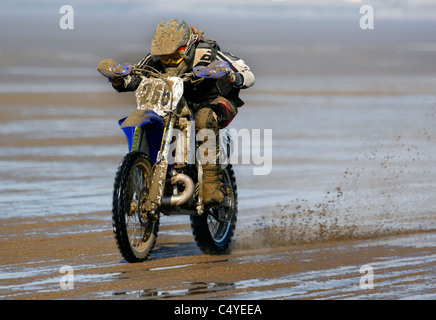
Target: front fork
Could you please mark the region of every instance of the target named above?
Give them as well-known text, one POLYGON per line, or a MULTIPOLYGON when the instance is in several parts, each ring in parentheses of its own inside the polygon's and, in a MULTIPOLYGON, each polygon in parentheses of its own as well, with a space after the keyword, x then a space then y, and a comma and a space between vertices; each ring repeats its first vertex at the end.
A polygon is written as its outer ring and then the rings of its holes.
POLYGON ((164 129, 160 151, 158 153, 156 161, 153 172, 153 176, 151 181, 151 185, 147 199, 144 206, 145 211, 152 214, 152 216, 156 216, 156 211, 162 203, 162 198, 164 194, 165 185, 168 168, 168 161, 170 146, 173 134, 173 129, 175 125, 176 120, 176 116, 174 114, 170 113, 168 117, 167 125, 164 129))

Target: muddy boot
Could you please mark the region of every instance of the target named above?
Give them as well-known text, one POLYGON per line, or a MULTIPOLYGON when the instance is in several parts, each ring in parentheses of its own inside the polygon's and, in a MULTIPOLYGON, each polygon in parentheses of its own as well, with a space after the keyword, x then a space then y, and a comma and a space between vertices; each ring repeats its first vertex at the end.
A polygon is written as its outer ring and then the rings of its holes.
POLYGON ((203 167, 203 203, 207 206, 214 206, 222 204, 225 198, 225 194, 221 180, 221 174, 218 162, 219 154, 219 134, 217 118, 215 112, 210 108, 202 108, 196 114, 195 119, 196 129, 202 131, 198 131, 197 136, 200 142, 198 147, 199 159, 203 167), (204 129, 208 129, 205 132, 204 129))
POLYGON ((220 178, 219 169, 217 165, 207 164, 203 166, 203 203, 207 206, 216 206, 222 204, 225 198, 225 192, 220 178))

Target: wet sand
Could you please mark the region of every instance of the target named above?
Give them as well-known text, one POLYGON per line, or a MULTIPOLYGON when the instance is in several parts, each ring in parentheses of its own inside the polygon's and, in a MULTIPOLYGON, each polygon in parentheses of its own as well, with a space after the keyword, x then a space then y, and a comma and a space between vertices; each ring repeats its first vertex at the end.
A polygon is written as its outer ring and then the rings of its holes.
MULTIPOLYGON (((271 175, 253 176, 253 165, 236 165, 240 202, 239 218, 232 253, 221 256, 203 255, 195 245, 187 217, 163 217, 157 244, 146 263, 127 264, 118 252, 111 228, 110 204, 113 178, 118 164, 126 150, 124 138, 115 121, 131 109, 131 97, 114 93, 64 94, 2 94, 1 173, 1 200, 0 295, 2 299, 324 299, 435 299, 436 235, 432 208, 434 167, 435 130, 430 126, 435 103, 424 106, 422 112, 410 112, 407 102, 404 107, 391 101, 405 96, 390 95, 383 107, 377 105, 378 113, 388 115, 379 125, 373 122, 370 128, 362 124, 373 119, 371 104, 347 112, 347 106, 333 101, 328 109, 317 106, 319 96, 291 92, 268 94, 254 91, 245 97, 250 106, 240 110, 244 115, 233 127, 268 128, 273 120, 279 124, 274 131, 274 158, 271 175), (292 126, 286 127, 273 114, 256 121, 266 99, 273 109, 284 108, 279 102, 285 96, 295 115, 292 126), (374 289, 362 289, 360 267, 370 264, 374 273, 374 289), (74 289, 62 289, 60 285, 66 274, 60 271, 61 266, 71 266, 74 273, 74 289), (46 129, 59 122, 63 123, 54 132, 46 129), (309 130, 307 116, 318 130, 309 130), (419 120, 420 126, 404 127, 419 120), (302 98, 305 104, 295 103, 302 98)), ((363 100, 362 94, 339 94, 332 99, 363 100)))
MULTIPOLYGON (((188 233, 188 226, 163 228, 158 244, 149 261, 139 264, 129 264, 121 261, 108 224, 102 222, 106 213, 102 213, 94 220, 87 217, 76 217, 67 223, 31 221, 31 228, 19 228, 21 232, 38 230, 38 234, 23 241, 22 237, 12 237, 7 243, 9 250, 16 253, 5 259, 1 268, 9 274, 8 279, 2 279, 1 285, 3 298, 10 299, 204 299, 354 299, 434 299, 434 272, 436 264, 436 257, 433 249, 436 239, 435 233, 423 233, 367 240, 346 241, 243 250, 237 248, 231 255, 217 256, 206 256, 198 252, 190 236, 176 233, 188 233), (362 289, 360 285, 361 277, 360 268, 369 263, 374 269, 374 289, 362 289), (64 263, 74 268, 74 288, 63 290, 59 287, 64 273, 59 272, 64 263), (48 226, 63 231, 65 235, 54 235, 48 226), (82 226, 81 231, 76 230, 78 225, 82 226)), ((17 231, 11 224, 19 221, 8 221, 10 229, 17 231)))

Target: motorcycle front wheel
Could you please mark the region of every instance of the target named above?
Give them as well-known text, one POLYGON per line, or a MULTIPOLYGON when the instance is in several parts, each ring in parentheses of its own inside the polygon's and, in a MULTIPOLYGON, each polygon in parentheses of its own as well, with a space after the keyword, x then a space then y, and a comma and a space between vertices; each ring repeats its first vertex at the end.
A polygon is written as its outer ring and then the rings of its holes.
POLYGON ((201 216, 191 216, 191 226, 195 241, 202 252, 208 254, 223 254, 229 251, 231 242, 234 234, 237 218, 237 189, 235 175, 232 166, 228 165, 223 171, 223 182, 230 194, 227 195, 232 199, 232 206, 228 208, 220 207, 218 206, 207 209, 201 216))
POLYGON ((114 184, 113 200, 112 219, 114 233, 117 244, 122 255, 128 262, 142 262, 147 258, 156 241, 159 223, 159 214, 155 217, 149 216, 143 212, 142 207, 149 190, 151 184, 152 172, 152 168, 147 156, 141 152, 134 151, 127 154, 118 168, 114 184))

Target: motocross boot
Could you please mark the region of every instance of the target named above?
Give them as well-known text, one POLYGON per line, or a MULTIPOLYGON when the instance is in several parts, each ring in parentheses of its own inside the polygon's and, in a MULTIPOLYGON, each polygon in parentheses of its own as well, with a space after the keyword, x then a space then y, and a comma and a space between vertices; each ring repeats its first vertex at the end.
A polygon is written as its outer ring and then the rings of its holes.
POLYGON ((219 205, 223 203, 225 198, 225 191, 223 187, 223 183, 221 182, 221 178, 220 171, 217 165, 207 164, 203 166, 203 201, 206 206, 215 206, 219 205))
POLYGON ((219 130, 215 112, 209 108, 202 108, 196 113, 195 120, 197 130, 205 129, 209 129, 207 137, 203 137, 203 141, 200 142, 199 149, 200 158, 203 168, 203 203, 207 206, 214 206, 222 204, 225 199, 225 191, 223 187, 220 167, 218 163, 219 149, 219 130))

